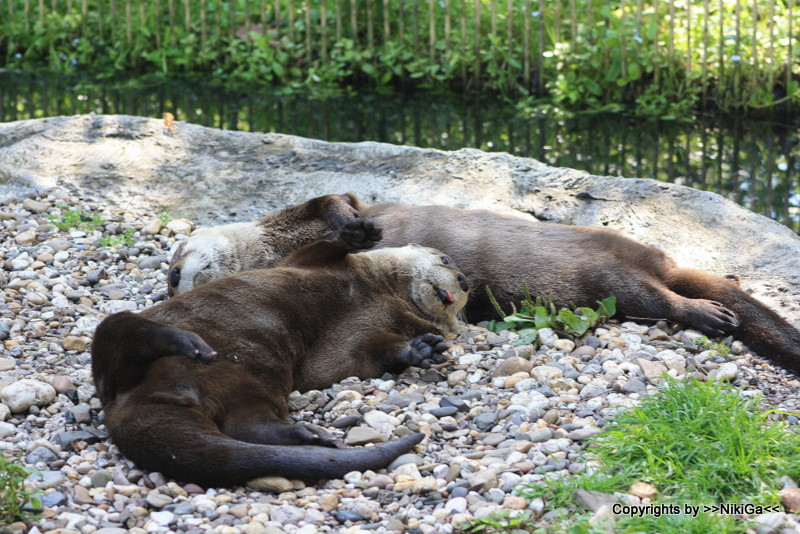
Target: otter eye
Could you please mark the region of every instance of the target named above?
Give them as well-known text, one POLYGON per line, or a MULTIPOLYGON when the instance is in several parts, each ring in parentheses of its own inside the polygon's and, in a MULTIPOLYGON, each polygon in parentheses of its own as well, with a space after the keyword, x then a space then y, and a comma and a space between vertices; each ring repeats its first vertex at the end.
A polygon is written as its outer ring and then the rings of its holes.
POLYGON ((441 257, 441 259, 444 265, 447 265, 451 263, 451 259, 447 256, 445 255, 441 257))
POLYGON ((175 268, 170 274, 169 282, 172 287, 176 287, 179 285, 181 277, 180 268, 175 268))

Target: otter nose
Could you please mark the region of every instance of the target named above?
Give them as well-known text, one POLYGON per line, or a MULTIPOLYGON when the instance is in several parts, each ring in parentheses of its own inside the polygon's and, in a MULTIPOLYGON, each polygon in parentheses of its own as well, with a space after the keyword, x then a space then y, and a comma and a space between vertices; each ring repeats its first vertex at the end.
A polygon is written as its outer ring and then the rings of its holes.
POLYGON ((460 287, 463 291, 468 292, 469 288, 466 278, 463 274, 459 273, 457 278, 460 287))

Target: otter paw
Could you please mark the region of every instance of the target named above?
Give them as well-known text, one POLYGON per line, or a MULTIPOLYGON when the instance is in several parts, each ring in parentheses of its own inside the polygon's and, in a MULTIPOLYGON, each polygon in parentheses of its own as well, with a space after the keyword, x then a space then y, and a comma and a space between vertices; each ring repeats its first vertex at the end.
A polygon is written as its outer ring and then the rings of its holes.
POLYGON ((296 426, 296 434, 299 439, 301 444, 315 445, 336 448, 344 448, 345 444, 327 431, 322 428, 312 424, 307 423, 296 426))
POLYGON ((449 347, 448 343, 444 342, 442 336, 429 333, 413 339, 410 343, 410 348, 400 354, 400 359, 409 365, 424 368, 428 368, 433 364, 443 363, 447 361, 447 357, 444 353, 449 347))
POLYGON ((382 236, 382 228, 376 226, 371 220, 363 218, 360 214, 356 213, 356 218, 345 223, 339 227, 336 236, 336 241, 351 251, 365 250, 371 248, 381 240, 382 236))
POLYGON ((727 334, 736 328, 739 324, 734 313, 719 302, 700 299, 696 299, 692 301, 693 309, 688 312, 689 319, 688 323, 702 332, 707 335, 720 336, 727 334))
POLYGON ((192 332, 172 327, 164 327, 155 335, 153 340, 156 348, 163 353, 172 354, 178 354, 182 355, 205 362, 210 362, 217 354, 201 337, 192 332))

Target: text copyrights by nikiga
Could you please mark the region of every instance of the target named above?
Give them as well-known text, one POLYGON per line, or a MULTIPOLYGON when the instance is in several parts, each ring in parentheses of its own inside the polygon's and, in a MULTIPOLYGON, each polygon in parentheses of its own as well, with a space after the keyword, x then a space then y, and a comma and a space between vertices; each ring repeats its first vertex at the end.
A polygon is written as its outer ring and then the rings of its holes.
POLYGON ((712 505, 675 504, 667 503, 640 505, 627 505, 616 503, 612 506, 612 512, 617 515, 623 515, 635 517, 651 516, 658 517, 665 515, 686 515, 695 517, 700 513, 726 515, 754 515, 781 512, 783 508, 779 505, 757 505, 750 503, 723 503, 712 505))

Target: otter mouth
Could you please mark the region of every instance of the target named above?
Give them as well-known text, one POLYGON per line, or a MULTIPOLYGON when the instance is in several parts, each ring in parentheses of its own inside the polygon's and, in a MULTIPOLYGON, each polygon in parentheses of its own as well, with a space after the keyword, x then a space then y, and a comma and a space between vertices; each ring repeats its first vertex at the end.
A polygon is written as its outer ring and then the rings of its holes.
POLYGON ((449 305, 454 303, 455 299, 451 293, 447 290, 440 288, 436 287, 434 288, 438 298, 441 300, 444 305, 449 305))

